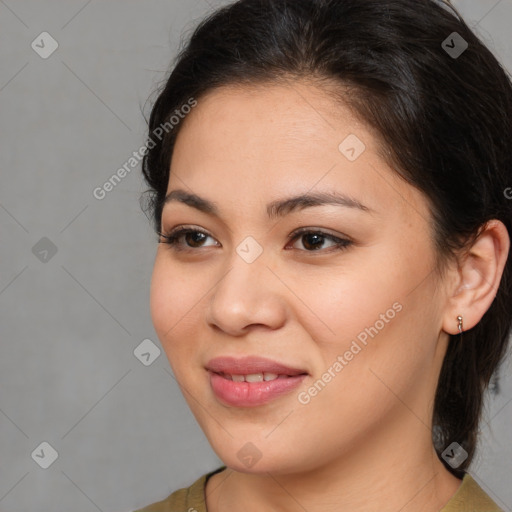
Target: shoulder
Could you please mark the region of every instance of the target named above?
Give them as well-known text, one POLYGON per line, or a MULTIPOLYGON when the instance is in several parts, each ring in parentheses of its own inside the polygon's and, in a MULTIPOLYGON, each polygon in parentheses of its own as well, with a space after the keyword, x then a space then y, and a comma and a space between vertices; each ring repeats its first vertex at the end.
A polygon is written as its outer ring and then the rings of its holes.
POLYGON ((223 470, 226 467, 224 466, 209 473, 203 475, 190 486, 176 490, 165 499, 161 501, 153 503, 145 507, 133 512, 206 512, 205 493, 205 488, 207 480, 210 476, 223 470))
POLYGON ((442 508, 440 512, 504 512, 479 485, 469 473, 466 473, 460 486, 456 493, 452 497, 448 503, 442 508))

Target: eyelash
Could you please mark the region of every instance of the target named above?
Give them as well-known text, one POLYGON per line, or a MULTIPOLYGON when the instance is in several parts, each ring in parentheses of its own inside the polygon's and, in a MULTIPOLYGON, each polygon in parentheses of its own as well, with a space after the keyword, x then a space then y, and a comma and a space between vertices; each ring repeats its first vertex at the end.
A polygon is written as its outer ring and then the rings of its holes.
MULTIPOLYGON (((338 251, 346 249, 354 243, 351 240, 339 238, 325 232, 308 228, 300 228, 289 235, 288 240, 292 241, 303 235, 310 234, 320 235, 323 238, 333 241, 336 245, 326 249, 306 250, 298 249, 302 252, 314 253, 319 252, 325 253, 333 251, 338 251)), ((200 229, 183 227, 178 227, 167 233, 156 232, 165 240, 158 242, 168 244, 174 251, 189 252, 196 251, 202 247, 195 248, 191 247, 185 247, 177 241, 183 236, 190 233, 199 233, 212 238, 208 233, 200 229)))

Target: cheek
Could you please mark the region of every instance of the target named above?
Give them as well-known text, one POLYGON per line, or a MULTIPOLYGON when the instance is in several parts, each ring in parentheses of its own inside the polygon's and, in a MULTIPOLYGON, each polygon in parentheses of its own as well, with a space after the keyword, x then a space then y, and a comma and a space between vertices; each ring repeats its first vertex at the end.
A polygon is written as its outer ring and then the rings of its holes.
MULTIPOLYGON (((424 354, 416 351, 407 337, 408 325, 406 304, 402 309, 397 304, 394 309, 390 309, 386 318, 388 323, 372 314, 351 315, 348 307, 344 310, 345 318, 339 317, 336 339, 328 342, 324 339, 322 347, 322 364, 317 366, 315 374, 299 392, 294 419, 300 428, 311 433, 307 440, 312 451, 318 450, 324 438, 332 439, 335 447, 331 445, 329 449, 347 450, 347 441, 366 435, 375 428, 393 411, 401 412, 403 408, 401 400, 410 403, 406 396, 414 388, 423 366, 424 354)), ((379 307, 373 305, 374 311, 380 311, 379 307)))
POLYGON ((201 300, 204 295, 204 287, 194 274, 181 268, 179 264, 171 263, 170 258, 166 258, 164 250, 156 257, 152 275, 150 290, 150 309, 153 325, 162 345, 168 356, 180 347, 193 349, 193 343, 178 343, 189 335, 189 331, 199 324, 193 318, 199 310, 201 300))
POLYGON ((416 259, 397 256, 393 263, 384 253, 379 257, 363 258, 333 277, 317 281, 304 288, 303 295, 308 297, 308 306, 316 315, 309 315, 301 320, 321 354, 321 360, 315 366, 315 378, 332 382, 326 385, 331 391, 322 392, 323 397, 318 403, 331 400, 343 407, 343 401, 339 403, 335 396, 345 396, 345 403, 350 402, 357 410, 358 404, 365 403, 371 408, 368 398, 372 401, 378 397, 386 402, 386 397, 392 398, 392 394, 381 381, 379 377, 398 393, 407 391, 408 383, 414 380, 414 375, 423 371, 424 362, 432 359, 435 345, 432 341, 434 333, 429 321, 436 315, 425 301, 425 296, 434 298, 434 289, 428 279, 418 286, 429 272, 429 261, 418 263, 416 259), (330 369, 337 377, 331 378, 324 373, 330 369))
POLYGON ((403 296, 402 289, 406 289, 402 281, 407 278, 407 270, 401 267, 401 275, 388 266, 384 272, 380 267, 382 263, 370 261, 354 260, 346 268, 330 270, 324 279, 307 281, 302 280, 301 285, 305 289, 299 293, 307 298, 307 304, 314 315, 307 315, 312 319, 308 329, 322 337, 316 341, 329 351, 330 355, 348 349, 351 340, 359 337, 363 342, 368 330, 376 324, 377 330, 382 331, 394 320, 397 314, 403 296))
POLYGON ((163 264, 161 256, 158 253, 154 265, 152 275, 150 289, 150 305, 151 319, 162 344, 164 341, 161 336, 167 330, 171 328, 172 324, 169 317, 169 311, 173 311, 172 302, 176 296, 171 291, 173 283, 171 275, 165 271, 165 265, 163 264))
MULTIPOLYGON (((339 340, 364 339, 370 336, 369 331, 375 334, 376 338, 380 339, 402 324, 404 318, 429 318, 431 302, 435 302, 435 286, 433 289, 431 276, 434 263, 434 256, 431 252, 426 235, 415 239, 414 235, 418 236, 418 231, 404 229, 372 246, 362 247, 340 259, 341 265, 330 268, 319 280, 312 275, 310 280, 303 278, 299 281, 302 287, 301 294, 305 296, 309 307, 322 322, 326 327, 321 329, 323 344, 326 348, 331 347, 333 351, 344 348, 339 340), (426 305, 425 296, 430 298, 426 305)), ((399 335, 397 328, 394 338, 399 335)), ((405 332, 399 336, 408 336, 405 332)))

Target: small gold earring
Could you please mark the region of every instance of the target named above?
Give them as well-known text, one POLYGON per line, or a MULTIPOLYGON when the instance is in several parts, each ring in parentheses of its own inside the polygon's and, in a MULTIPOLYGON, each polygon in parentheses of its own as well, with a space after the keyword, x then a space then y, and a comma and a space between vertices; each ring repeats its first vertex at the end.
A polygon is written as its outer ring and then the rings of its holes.
POLYGON ((458 322, 458 327, 459 333, 462 333, 463 331, 463 317, 459 315, 457 318, 458 322))

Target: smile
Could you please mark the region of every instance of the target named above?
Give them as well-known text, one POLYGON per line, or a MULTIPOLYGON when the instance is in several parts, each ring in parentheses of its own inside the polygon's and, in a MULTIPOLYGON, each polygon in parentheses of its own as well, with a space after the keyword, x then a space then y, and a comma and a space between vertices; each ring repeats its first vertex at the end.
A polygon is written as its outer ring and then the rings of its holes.
POLYGON ((205 368, 208 372, 211 390, 217 399, 224 405, 235 407, 253 407, 266 404, 296 389, 308 374, 306 370, 258 356, 235 357, 225 356, 215 358, 209 361, 205 368))

